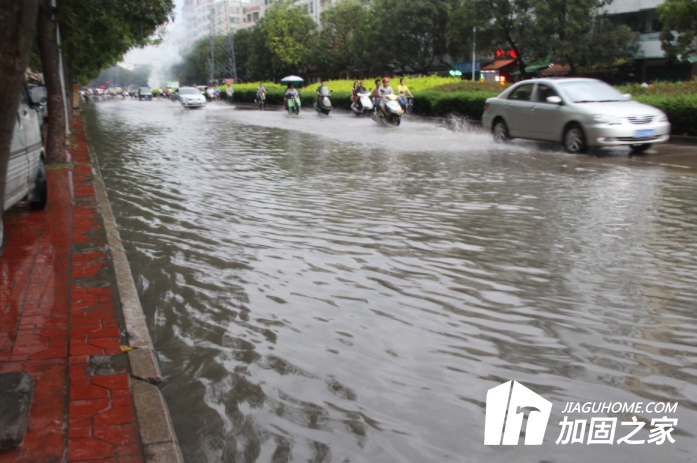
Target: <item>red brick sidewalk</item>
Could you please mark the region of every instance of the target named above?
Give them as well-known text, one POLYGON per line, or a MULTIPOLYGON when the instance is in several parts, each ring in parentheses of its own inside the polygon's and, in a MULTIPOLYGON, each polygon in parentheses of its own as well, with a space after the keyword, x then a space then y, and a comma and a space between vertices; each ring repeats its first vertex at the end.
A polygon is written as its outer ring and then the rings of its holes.
POLYGON ((38 212, 17 206, 6 214, 6 248, 0 263, 0 372, 27 371, 34 381, 35 389, 27 435, 20 449, 0 452, 0 462, 29 462, 34 463, 72 461, 109 462, 143 462, 143 455, 125 355, 121 353, 120 310, 113 269, 106 245, 106 238, 95 194, 94 183, 81 117, 76 115, 73 126, 72 151, 74 167, 48 169, 49 201, 46 210, 38 212), (108 364, 100 366, 93 356, 113 356, 108 364))

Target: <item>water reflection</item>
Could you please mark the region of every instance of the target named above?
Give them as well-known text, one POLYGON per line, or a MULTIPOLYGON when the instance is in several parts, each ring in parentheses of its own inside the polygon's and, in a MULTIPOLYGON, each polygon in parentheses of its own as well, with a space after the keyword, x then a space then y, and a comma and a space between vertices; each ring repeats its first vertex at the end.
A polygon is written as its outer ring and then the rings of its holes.
POLYGON ((600 163, 589 158, 535 151, 535 145, 493 146, 488 135, 454 132, 423 122, 406 121, 398 130, 386 130, 339 112, 322 119, 306 114, 290 119, 282 113, 247 111, 214 104, 201 111, 184 111, 177 105, 126 101, 95 106, 86 111, 90 141, 99 159, 166 378, 163 388, 187 462, 310 461, 314 462, 575 461, 592 458, 620 462, 694 458, 696 347, 697 258, 695 237, 697 177, 692 173, 600 163), (669 446, 555 446, 564 401, 678 401, 678 440, 669 446), (555 403, 544 446, 534 448, 483 447, 484 400, 488 389, 514 378, 555 403))

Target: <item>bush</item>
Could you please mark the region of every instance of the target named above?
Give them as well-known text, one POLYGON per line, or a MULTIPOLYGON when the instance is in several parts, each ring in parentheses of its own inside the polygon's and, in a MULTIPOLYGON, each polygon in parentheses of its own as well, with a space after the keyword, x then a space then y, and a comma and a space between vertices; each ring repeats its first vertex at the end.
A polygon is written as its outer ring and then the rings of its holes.
POLYGON ((634 99, 640 102, 654 106, 665 112, 672 127, 672 134, 677 135, 682 135, 697 136, 697 94, 691 94, 667 96, 652 94, 638 96, 634 99))
MULTIPOLYGON (((505 88, 496 83, 463 81, 458 78, 430 76, 405 80, 415 97, 413 112, 418 115, 436 117, 443 117, 453 114, 480 121, 486 99, 500 94, 505 88)), ((672 125, 672 134, 697 136, 697 80, 688 82, 656 83, 647 88, 635 85, 617 87, 620 92, 633 94, 634 100, 657 107, 666 113, 672 125)), ((354 81, 344 80, 327 81, 327 86, 333 91, 332 100, 335 107, 349 109, 351 90, 354 81)), ((258 83, 235 84, 234 100, 240 102, 254 102, 258 83)), ((264 82, 268 92, 267 103, 282 105, 285 85, 264 82)), ((312 107, 315 100, 315 92, 318 84, 314 83, 300 89, 303 107, 312 107)), ((367 88, 374 87, 374 78, 363 80, 367 88)), ((398 78, 392 78, 393 89, 398 85, 398 78)))

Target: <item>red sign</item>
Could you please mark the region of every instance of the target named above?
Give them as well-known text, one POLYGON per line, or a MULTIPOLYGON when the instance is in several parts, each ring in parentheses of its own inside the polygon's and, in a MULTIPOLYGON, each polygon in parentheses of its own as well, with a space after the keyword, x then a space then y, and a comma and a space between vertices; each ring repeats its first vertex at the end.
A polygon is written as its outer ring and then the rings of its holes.
POLYGON ((511 49, 509 50, 496 50, 495 54, 497 59, 503 59, 507 58, 512 59, 517 59, 517 55, 515 51, 516 50, 511 49))

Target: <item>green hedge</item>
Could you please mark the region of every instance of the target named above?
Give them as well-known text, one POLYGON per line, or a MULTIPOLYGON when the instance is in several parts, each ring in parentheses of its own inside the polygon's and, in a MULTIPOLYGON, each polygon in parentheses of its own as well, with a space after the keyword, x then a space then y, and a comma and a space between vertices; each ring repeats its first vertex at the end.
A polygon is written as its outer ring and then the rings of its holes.
MULTIPOLYGON (((497 86, 470 82, 455 85, 450 84, 428 88, 415 92, 413 113, 417 115, 433 117, 445 117, 452 114, 480 121, 486 99, 497 95, 504 89, 497 86)), ((697 84, 689 82, 676 84, 658 84, 648 89, 637 86, 618 88, 622 93, 631 93, 637 101, 657 107, 666 113, 672 125, 672 134, 677 135, 697 136, 697 84)), ((234 100, 240 102, 253 102, 256 94, 256 85, 245 84, 235 87, 234 100)), ((350 109, 350 90, 344 90, 342 85, 333 85, 341 89, 333 91, 332 99, 333 105, 338 108, 350 109)), ((267 104, 282 105, 285 87, 274 84, 265 84, 268 92, 267 104)), ((311 108, 315 100, 316 84, 300 90, 303 107, 311 108)), ((333 87, 331 81, 329 87, 333 87)))
POLYGON ((654 106, 665 112, 672 127, 672 134, 679 135, 697 136, 697 94, 690 95, 663 96, 657 95, 639 95, 634 100, 654 106))

